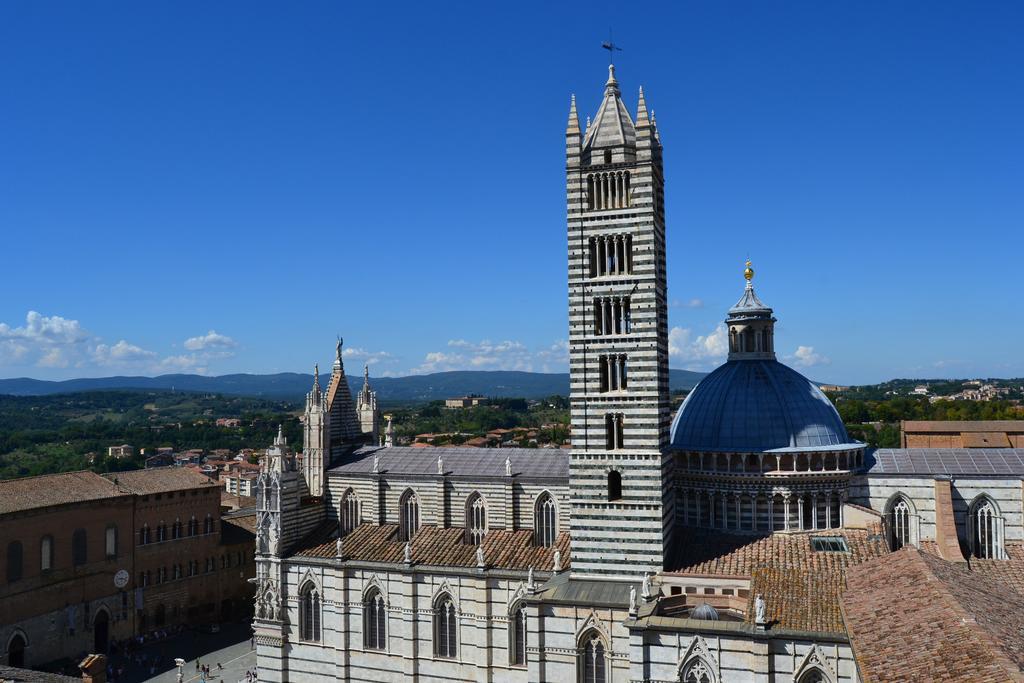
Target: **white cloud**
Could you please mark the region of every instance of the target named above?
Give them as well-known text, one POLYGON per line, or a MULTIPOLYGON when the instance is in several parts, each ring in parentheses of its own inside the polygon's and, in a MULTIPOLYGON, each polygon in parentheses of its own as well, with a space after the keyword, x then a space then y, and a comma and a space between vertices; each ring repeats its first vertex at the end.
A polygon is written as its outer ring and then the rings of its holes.
POLYGON ((85 371, 102 369, 107 372, 126 371, 150 374, 170 372, 190 372, 205 373, 211 360, 232 356, 237 343, 229 337, 219 334, 212 330, 206 335, 189 339, 184 344, 192 353, 167 357, 122 339, 111 345, 88 332, 79 321, 58 316, 48 316, 29 310, 23 326, 14 326, 0 322, 0 368, 74 368, 85 371))
POLYGON ((695 309, 704 307, 704 303, 702 299, 698 298, 692 298, 685 301, 676 299, 671 302, 670 306, 673 308, 688 308, 695 309))
POLYGON ((669 355, 686 369, 699 370, 709 369, 718 365, 725 360, 728 352, 727 332, 724 325, 720 325, 708 334, 694 337, 692 330, 688 328, 674 327, 669 332, 669 355))
POLYGON ((409 370, 409 374, 427 374, 437 372, 471 369, 484 370, 507 370, 553 372, 565 371, 568 360, 568 343, 561 339, 548 347, 533 351, 521 342, 510 340, 495 342, 487 340, 472 342, 462 339, 448 341, 448 349, 444 351, 433 351, 426 354, 422 363, 409 370))
POLYGON ((237 342, 230 337, 210 330, 207 334, 190 338, 184 341, 184 348, 191 351, 200 351, 216 349, 222 350, 237 347, 237 342))
POLYGON ((77 320, 69 320, 59 316, 45 316, 35 311, 28 311, 25 326, 13 328, 5 323, 0 323, 0 340, 23 340, 29 343, 52 345, 63 344, 76 344, 86 341, 90 335, 85 331, 77 320))
POLYGON ((53 347, 43 353, 43 355, 37 360, 36 365, 49 368, 66 368, 70 363, 68 355, 62 347, 53 347))
POLYGON ((796 350, 792 356, 788 357, 794 364, 803 367, 810 367, 830 364, 831 360, 825 356, 816 352, 813 346, 801 346, 800 345, 796 350))
POLYGON ((357 347, 350 347, 344 349, 342 353, 343 357, 361 361, 367 365, 371 365, 394 362, 393 355, 385 351, 371 351, 357 347))
POLYGON ((146 350, 123 339, 111 346, 101 343, 96 346, 93 352, 93 358, 98 364, 105 365, 151 361, 159 356, 156 352, 146 350))

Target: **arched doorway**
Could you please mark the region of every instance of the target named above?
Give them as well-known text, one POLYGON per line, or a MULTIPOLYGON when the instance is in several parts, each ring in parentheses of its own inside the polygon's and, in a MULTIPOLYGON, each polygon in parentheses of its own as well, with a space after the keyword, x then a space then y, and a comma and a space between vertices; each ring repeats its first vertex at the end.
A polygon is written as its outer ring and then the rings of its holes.
POLYGON ((155 610, 154 621, 155 626, 160 627, 164 625, 166 620, 166 607, 162 604, 158 604, 155 610))
POLYGON ((8 666, 16 668, 24 668, 25 664, 24 652, 26 647, 26 642, 24 638, 21 634, 15 634, 8 643, 7 660, 8 666))
POLYGON ((102 609, 97 612, 93 625, 94 639, 94 646, 93 653, 100 654, 107 654, 109 645, 109 615, 106 609, 102 609))

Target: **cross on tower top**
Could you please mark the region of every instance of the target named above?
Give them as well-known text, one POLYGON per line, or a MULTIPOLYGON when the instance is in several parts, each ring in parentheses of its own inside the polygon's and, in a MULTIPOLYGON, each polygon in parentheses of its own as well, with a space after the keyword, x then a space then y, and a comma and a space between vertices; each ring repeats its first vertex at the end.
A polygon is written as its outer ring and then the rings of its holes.
POLYGON ((609 51, 609 63, 612 64, 614 63, 614 51, 622 51, 622 48, 613 42, 611 28, 609 31, 609 38, 607 42, 602 43, 602 48, 609 51))

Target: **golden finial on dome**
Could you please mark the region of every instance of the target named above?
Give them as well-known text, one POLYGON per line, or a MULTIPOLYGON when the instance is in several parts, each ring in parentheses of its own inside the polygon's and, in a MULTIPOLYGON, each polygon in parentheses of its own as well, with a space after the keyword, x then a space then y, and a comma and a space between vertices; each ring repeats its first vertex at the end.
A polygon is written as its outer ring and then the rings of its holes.
POLYGON ((751 261, 748 259, 746 262, 746 267, 744 271, 744 277, 748 282, 752 281, 754 275, 754 271, 751 266, 751 261))

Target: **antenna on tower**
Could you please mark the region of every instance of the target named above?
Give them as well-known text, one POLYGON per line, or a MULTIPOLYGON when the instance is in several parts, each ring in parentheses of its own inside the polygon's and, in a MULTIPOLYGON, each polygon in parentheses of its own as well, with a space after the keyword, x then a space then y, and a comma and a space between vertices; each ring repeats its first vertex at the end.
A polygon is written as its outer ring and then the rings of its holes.
POLYGON ((622 48, 614 43, 612 37, 612 30, 613 29, 609 28, 609 40, 602 44, 602 48, 609 51, 609 61, 610 65, 614 65, 614 51, 622 51, 622 48))

